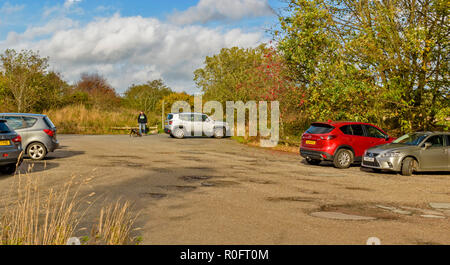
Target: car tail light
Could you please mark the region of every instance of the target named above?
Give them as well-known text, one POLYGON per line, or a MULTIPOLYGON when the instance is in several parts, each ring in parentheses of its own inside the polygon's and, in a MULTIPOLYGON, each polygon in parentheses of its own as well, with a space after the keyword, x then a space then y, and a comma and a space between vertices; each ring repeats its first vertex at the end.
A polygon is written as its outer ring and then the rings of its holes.
POLYGON ((328 135, 330 136, 321 137, 322 140, 332 140, 338 137, 336 136, 338 135, 328 135))
POLYGON ((169 121, 169 125, 173 125, 173 121, 169 121))
POLYGON ((5 153, 1 156, 4 158, 8 157, 10 155, 6 153, 5 153))
POLYGON ((53 137, 55 133, 55 131, 54 130, 45 129, 43 130, 48 136, 53 137))
POLYGON ((15 143, 19 143, 23 140, 22 139, 20 135, 16 137, 11 140, 15 143))

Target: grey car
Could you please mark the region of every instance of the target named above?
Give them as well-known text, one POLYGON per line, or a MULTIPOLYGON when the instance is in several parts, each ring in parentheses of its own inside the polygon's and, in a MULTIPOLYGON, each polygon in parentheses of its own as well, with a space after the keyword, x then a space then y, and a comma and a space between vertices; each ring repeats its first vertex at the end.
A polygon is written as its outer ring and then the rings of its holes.
POLYGON ((363 158, 362 166, 374 169, 377 171, 384 170, 399 172, 406 176, 411 176, 413 172, 450 171, 450 133, 442 132, 418 132, 405 135, 401 137, 389 144, 378 146, 367 150, 363 158))
POLYGON ((187 136, 201 136, 205 135, 211 137, 222 138, 230 134, 230 129, 229 125, 225 122, 220 121, 216 121, 209 117, 208 115, 200 113, 172 113, 167 116, 167 118, 164 131, 172 137, 181 139, 187 136))
POLYGON ((9 126, 19 134, 22 138, 22 146, 26 154, 33 160, 43 160, 49 152, 52 152, 59 148, 59 143, 56 136, 57 129, 48 116, 39 114, 8 113, 0 113, 0 119, 6 120, 9 126))
POLYGON ((7 125, 6 120, 0 120, 0 173, 7 174, 12 174, 16 171, 16 167, 22 163, 23 159, 22 151, 21 138, 18 134, 7 125))

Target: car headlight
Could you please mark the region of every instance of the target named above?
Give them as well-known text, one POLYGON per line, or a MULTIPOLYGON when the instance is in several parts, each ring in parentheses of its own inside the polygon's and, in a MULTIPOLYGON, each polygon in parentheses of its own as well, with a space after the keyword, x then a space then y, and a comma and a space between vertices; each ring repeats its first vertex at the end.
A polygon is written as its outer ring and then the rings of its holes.
POLYGON ((382 156, 380 157, 401 157, 402 155, 401 153, 395 152, 388 152, 380 155, 382 156))

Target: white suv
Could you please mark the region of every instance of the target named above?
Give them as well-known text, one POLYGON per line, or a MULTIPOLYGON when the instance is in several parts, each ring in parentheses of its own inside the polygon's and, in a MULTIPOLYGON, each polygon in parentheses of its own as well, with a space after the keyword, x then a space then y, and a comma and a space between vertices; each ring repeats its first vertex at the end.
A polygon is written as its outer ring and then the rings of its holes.
POLYGON ((180 139, 184 138, 186 136, 203 136, 205 135, 209 137, 222 138, 230 135, 230 129, 229 125, 225 122, 216 121, 210 118, 208 115, 200 113, 178 113, 174 114, 172 113, 167 116, 165 124, 165 133, 166 133, 173 137, 180 139))

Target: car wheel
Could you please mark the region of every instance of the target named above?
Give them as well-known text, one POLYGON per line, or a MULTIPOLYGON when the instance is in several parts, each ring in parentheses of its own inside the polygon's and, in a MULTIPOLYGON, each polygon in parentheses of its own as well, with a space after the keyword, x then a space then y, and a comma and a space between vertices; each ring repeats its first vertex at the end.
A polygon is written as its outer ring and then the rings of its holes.
POLYGON ((171 133, 169 134, 171 138, 175 138, 175 136, 171 133))
POLYGON ((220 139, 224 137, 225 133, 224 134, 224 129, 222 128, 215 128, 214 131, 214 138, 220 139))
POLYGON ((27 153, 33 161, 34 160, 40 160, 44 159, 47 153, 46 147, 43 144, 39 143, 36 142, 29 145, 27 149, 27 153))
POLYGON ((185 133, 183 129, 178 128, 173 132, 173 136, 178 139, 183 139, 185 135, 185 133))
POLYGON ((306 162, 311 165, 319 165, 321 162, 321 160, 312 159, 310 158, 306 158, 306 162))
POLYGON ((15 173, 17 169, 17 165, 15 164, 10 164, 8 165, 7 165, 1 168, 0 171, 5 174, 10 175, 14 174, 15 173))
POLYGON ((411 176, 413 174, 414 170, 415 160, 413 158, 409 157, 408 157, 406 158, 405 158, 402 164, 402 175, 407 176, 411 176))
POLYGON ((340 169, 344 169, 349 168, 354 161, 354 156, 352 151, 347 149, 340 149, 336 154, 333 162, 335 167, 340 169))

